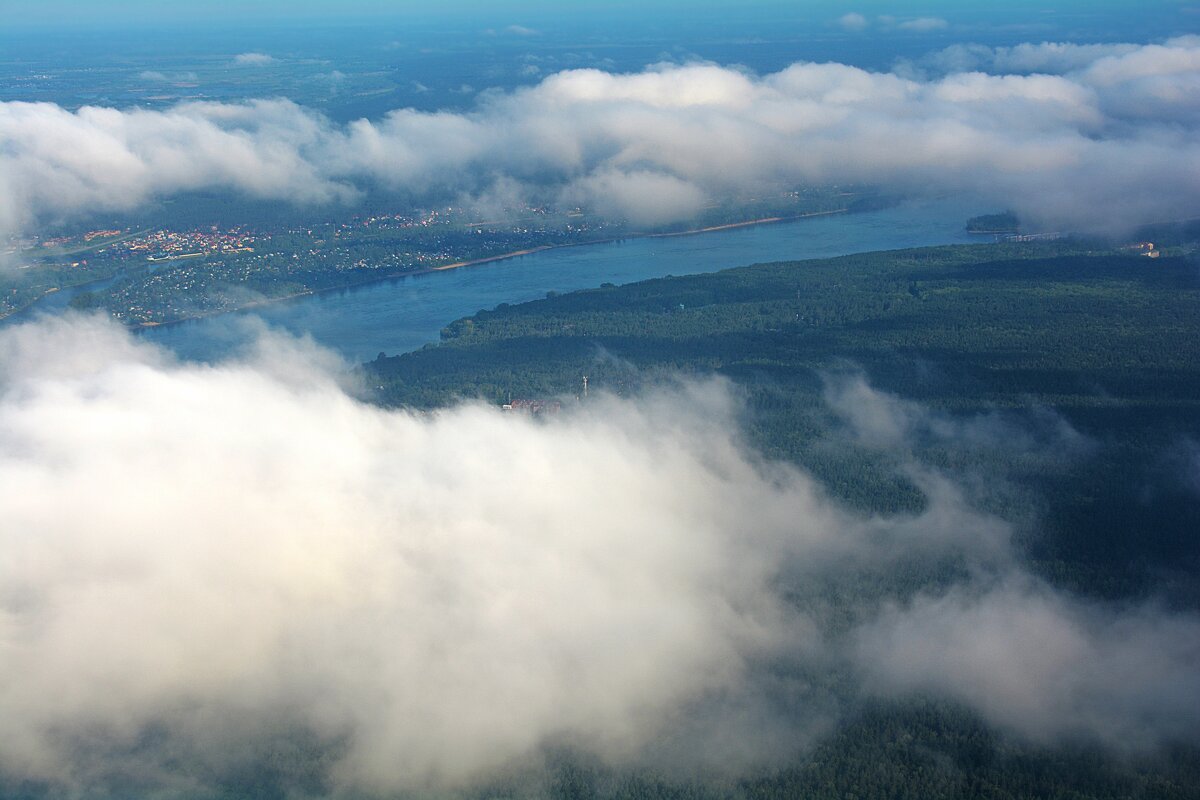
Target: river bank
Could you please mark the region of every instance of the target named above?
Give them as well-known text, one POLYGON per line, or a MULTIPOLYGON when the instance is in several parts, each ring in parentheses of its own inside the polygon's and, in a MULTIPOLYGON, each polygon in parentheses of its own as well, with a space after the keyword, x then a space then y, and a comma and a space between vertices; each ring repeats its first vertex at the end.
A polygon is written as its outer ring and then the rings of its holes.
POLYGON ((629 240, 683 237, 750 227, 797 221, 810 218, 851 213, 849 208, 812 212, 799 215, 762 218, 681 231, 660 233, 636 232, 608 238, 542 246, 420 269, 392 272, 362 280, 250 301, 233 308, 191 314, 160 322, 141 322, 128 326, 137 329, 159 328, 249 311, 274 304, 348 290, 382 282, 443 272, 494 263, 540 253, 571 248, 598 246, 629 240))
POLYGON ((381 352, 394 355, 438 342, 441 329, 453 320, 499 306, 543 298, 549 291, 564 293, 608 283, 623 284, 668 276, 706 273, 753 263, 821 258, 862 252, 976 241, 963 231, 962 216, 980 206, 969 198, 956 197, 913 201, 886 208, 743 226, 688 235, 631 237, 559 247, 516 256, 505 253, 465 267, 405 272, 337 290, 325 290, 262 302, 240 314, 226 313, 164 325, 135 329, 139 336, 172 350, 182 358, 213 362, 239 352, 262 335, 263 326, 287 335, 306 336, 354 364, 371 360, 381 352))

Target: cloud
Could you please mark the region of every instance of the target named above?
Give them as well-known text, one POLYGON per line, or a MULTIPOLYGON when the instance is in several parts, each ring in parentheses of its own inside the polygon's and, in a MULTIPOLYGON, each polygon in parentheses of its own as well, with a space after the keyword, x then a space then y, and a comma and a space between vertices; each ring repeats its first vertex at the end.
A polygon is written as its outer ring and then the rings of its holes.
POLYGON ((835 504, 810 476, 747 451, 737 434, 735 397, 722 382, 683 383, 624 400, 604 396, 541 421, 470 404, 422 415, 363 404, 333 358, 307 343, 267 336, 239 360, 213 365, 184 364, 100 319, 65 316, 0 331, 0 708, 0 716, 23 736, 0 739, 0 775, 69 791, 107 785, 115 796, 202 788, 270 761, 287 781, 314 780, 324 794, 455 788, 535 766, 547 748, 569 747, 616 766, 651 764, 693 774, 788 756, 827 726, 840 703, 805 689, 801 705, 772 700, 790 675, 832 670, 862 677, 867 691, 892 696, 920 690, 945 693, 1025 736, 1079 735, 1105 742, 1193 740, 1199 718, 1193 671, 1200 621, 1151 608, 1117 612, 1086 605, 1031 581, 1008 546, 1008 525, 974 509, 953 482, 928 471, 918 479, 928 501, 921 513, 866 517, 835 504), (822 628, 821 585, 867 588, 850 631, 822 628), (967 577, 937 592, 912 595, 904 575, 911 564, 958 563, 967 577))
POLYGON ((484 29, 484 33, 489 36, 496 36, 499 34, 506 34, 511 36, 524 37, 531 37, 541 35, 541 31, 517 24, 512 24, 498 31, 493 28, 484 29))
POLYGON ((935 412, 916 403, 875 389, 860 372, 824 373, 824 400, 831 411, 845 422, 857 443, 871 448, 903 453, 908 448, 950 444, 958 448, 978 451, 1001 450, 1028 454, 1037 453, 1057 459, 1077 458, 1094 451, 1096 444, 1062 417, 1047 409, 1023 410, 1019 416, 995 411, 965 417, 935 412))
POLYGON ((911 73, 878 73, 838 64, 799 63, 767 76, 707 63, 661 64, 628 75, 584 68, 550 74, 538 83, 509 92, 483 91, 470 112, 395 110, 377 119, 338 125, 316 112, 279 99, 236 104, 186 103, 161 111, 85 107, 73 113, 49 104, 0 104, 0 184, 10 201, 6 230, 64 214, 134 206, 152 197, 196 189, 224 189, 296 202, 346 201, 376 186, 425 202, 463 195, 483 196, 492 182, 523 185, 530 200, 547 202, 594 193, 594 188, 652 182, 678 200, 658 214, 634 192, 614 192, 606 209, 639 222, 665 219, 730 196, 833 181, 862 182, 901 192, 969 192, 1016 211, 1033 227, 1112 230, 1184 215, 1200 201, 1200 147, 1192 134, 1200 115, 1200 40, 1186 38, 1130 50, 1117 46, 1054 57, 1078 66, 1063 74, 991 74, 974 69, 928 78, 911 73))
POLYGON ((900 692, 931 692, 951 697, 980 711, 993 723, 1044 743, 1080 738, 1130 752, 1192 737, 1200 721, 1200 675, 1194 667, 1200 657, 1200 619, 1151 607, 1116 609, 1067 598, 1032 580, 1009 580, 985 591, 959 588, 939 597, 922 597, 907 605, 892 608, 856 633, 856 659, 873 689, 889 694, 900 692))
POLYGON ((850 31, 861 31, 867 28, 869 24, 869 20, 860 13, 854 12, 850 12, 845 14, 838 19, 838 24, 843 28, 850 31))
POLYGON ((905 31, 921 33, 944 30, 948 27, 948 23, 945 19, 934 17, 925 17, 904 21, 899 23, 898 28, 905 31))
MULTIPOLYGON (((876 24, 885 30, 892 29, 897 29, 908 32, 924 33, 948 29, 949 25, 947 21, 941 18, 933 17, 925 17, 899 21, 893 15, 881 15, 875 18, 876 24)), ((837 21, 838 25, 847 31, 858 32, 866 30, 872 23, 869 18, 858 12, 849 12, 840 17, 837 21)))
POLYGON ((180 365, 98 321, 62 320, 5 331, 0 349, 0 503, 6 559, 0 569, 0 714, 25 734, 0 743, 0 769, 10 775, 102 782, 112 776, 87 773, 88 755, 132 776, 164 767, 117 755, 155 728, 166 741, 163 751, 228 765, 238 748, 302 729, 338 757, 333 771, 338 784, 374 789, 458 785, 531 755, 548 740, 564 740, 619 760, 654 741, 667 719, 708 694, 739 685, 748 661, 785 633, 778 601, 768 589, 772 552, 800 502, 742 458, 732 440, 693 441, 691 429, 727 412, 722 394, 675 398, 694 412, 664 426, 669 397, 639 407, 615 402, 547 426, 473 405, 426 417, 371 408, 349 397, 309 350, 270 340, 249 361, 210 367, 180 365), (754 533, 734 524, 734 507, 717 508, 704 493, 773 508, 754 533))
POLYGON ((198 78, 197 74, 191 71, 171 74, 170 75, 157 71, 142 71, 138 76, 140 80, 152 83, 166 83, 195 82, 198 78))
POLYGON ((327 120, 286 101, 259 101, 242 105, 184 103, 166 111, 128 110, 85 107, 73 113, 51 104, 7 103, 0 105, 0 138, 6 145, 0 184, 14 199, 11 219, 0 219, 11 230, 39 216, 86 213, 97 210, 133 208, 153 197, 206 188, 226 189, 256 197, 284 198, 293 193, 303 202, 327 202, 352 198, 357 191, 346 183, 328 179, 308 157, 307 150, 329 139, 332 133, 327 120))
POLYGON ((327 73, 316 73, 311 79, 314 83, 327 86, 331 95, 336 95, 347 80, 347 75, 339 70, 333 70, 327 73))
MULTIPOLYGON (((1200 676, 1193 667, 1200 654, 1200 616, 1167 611, 1151 603, 1131 606, 1083 600, 1054 589, 1030 575, 1006 547, 1007 541, 998 530, 991 543, 993 558, 968 581, 886 604, 849 634, 849 664, 864 679, 863 692, 891 698, 913 694, 933 694, 963 703, 1003 730, 1045 745, 1075 740, 1101 744, 1120 752, 1147 751, 1168 742, 1189 740, 1200 719, 1200 676)), ((1044 410, 953 417, 872 388, 861 374, 826 374, 826 402, 847 424, 858 443, 895 454, 940 508, 960 508, 960 520, 976 531, 985 530, 984 521, 944 495, 963 491, 920 465, 919 452, 926 447, 1076 461, 1092 453, 1097 446, 1056 415, 1044 410)), ((1005 481, 993 458, 986 484, 1005 481)), ((988 551, 977 542, 973 554, 978 559, 988 551)), ((958 474, 955 481, 977 483, 971 476, 958 474)))
POLYGON ((1009 47, 991 47, 975 44, 957 44, 918 59, 917 64, 926 69, 942 75, 954 72, 980 71, 1025 74, 1036 73, 1062 75, 1081 69, 1103 58, 1119 56, 1138 51, 1143 46, 1131 44, 1087 44, 1042 42, 1044 43, 1025 43, 1009 47))
POLYGON ((233 60, 234 64, 241 66, 265 66, 275 62, 275 58, 267 54, 258 52, 247 52, 236 55, 233 60))
POLYGON ((705 206, 707 198, 699 188, 677 177, 651 171, 629 171, 611 170, 590 175, 573 183, 570 189, 562 194, 562 198, 567 204, 592 209, 609 216, 628 216, 648 225, 655 225, 695 216, 705 206))

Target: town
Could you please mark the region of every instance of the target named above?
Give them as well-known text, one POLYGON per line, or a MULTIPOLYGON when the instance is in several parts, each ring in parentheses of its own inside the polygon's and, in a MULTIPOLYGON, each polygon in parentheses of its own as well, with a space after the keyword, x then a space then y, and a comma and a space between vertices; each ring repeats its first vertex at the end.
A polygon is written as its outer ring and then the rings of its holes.
POLYGON ((131 327, 150 326, 238 310, 254 304, 439 269, 458 267, 548 248, 638 236, 686 233, 691 229, 740 225, 750 221, 849 211, 860 194, 832 187, 786 192, 766 198, 746 198, 710 208, 690 223, 642 229, 623 219, 609 219, 584 208, 526 204, 486 214, 462 205, 359 214, 345 218, 271 224, 120 226, 95 227, 75 233, 10 239, 0 250, 0 257, 16 268, 0 271, 0 319, 34 306, 48 295, 66 290, 63 301, 78 310, 101 311, 131 327))

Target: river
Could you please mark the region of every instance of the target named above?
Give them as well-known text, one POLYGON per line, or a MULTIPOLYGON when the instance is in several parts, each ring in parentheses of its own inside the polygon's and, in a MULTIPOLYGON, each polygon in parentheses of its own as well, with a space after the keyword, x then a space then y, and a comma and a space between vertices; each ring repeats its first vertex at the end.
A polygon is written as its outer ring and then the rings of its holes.
POLYGON ((312 339, 355 363, 370 359, 382 352, 392 355, 417 349, 438 339, 441 328, 453 320, 502 303, 515 303, 543 297, 548 291, 570 291, 609 282, 621 284, 670 275, 705 273, 752 263, 834 256, 857 252, 972 241, 964 229, 965 219, 986 210, 958 198, 907 203, 878 211, 820 217, 673 237, 629 239, 617 242, 556 249, 470 267, 394 279, 323 294, 292 299, 247 311, 143 330, 140 336, 174 350, 182 358, 210 361, 221 358, 252 340, 262 324, 312 339))

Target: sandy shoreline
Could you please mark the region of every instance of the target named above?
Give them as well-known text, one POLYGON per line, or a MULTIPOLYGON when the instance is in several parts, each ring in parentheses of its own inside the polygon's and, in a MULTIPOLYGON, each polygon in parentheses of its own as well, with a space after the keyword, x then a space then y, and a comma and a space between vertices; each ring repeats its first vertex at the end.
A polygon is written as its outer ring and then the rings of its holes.
POLYGON ((791 216, 777 216, 724 224, 676 232, 645 234, 638 235, 647 238, 662 238, 687 236, 738 228, 794 221, 815 217, 841 214, 850 212, 848 208, 814 212, 791 216))

